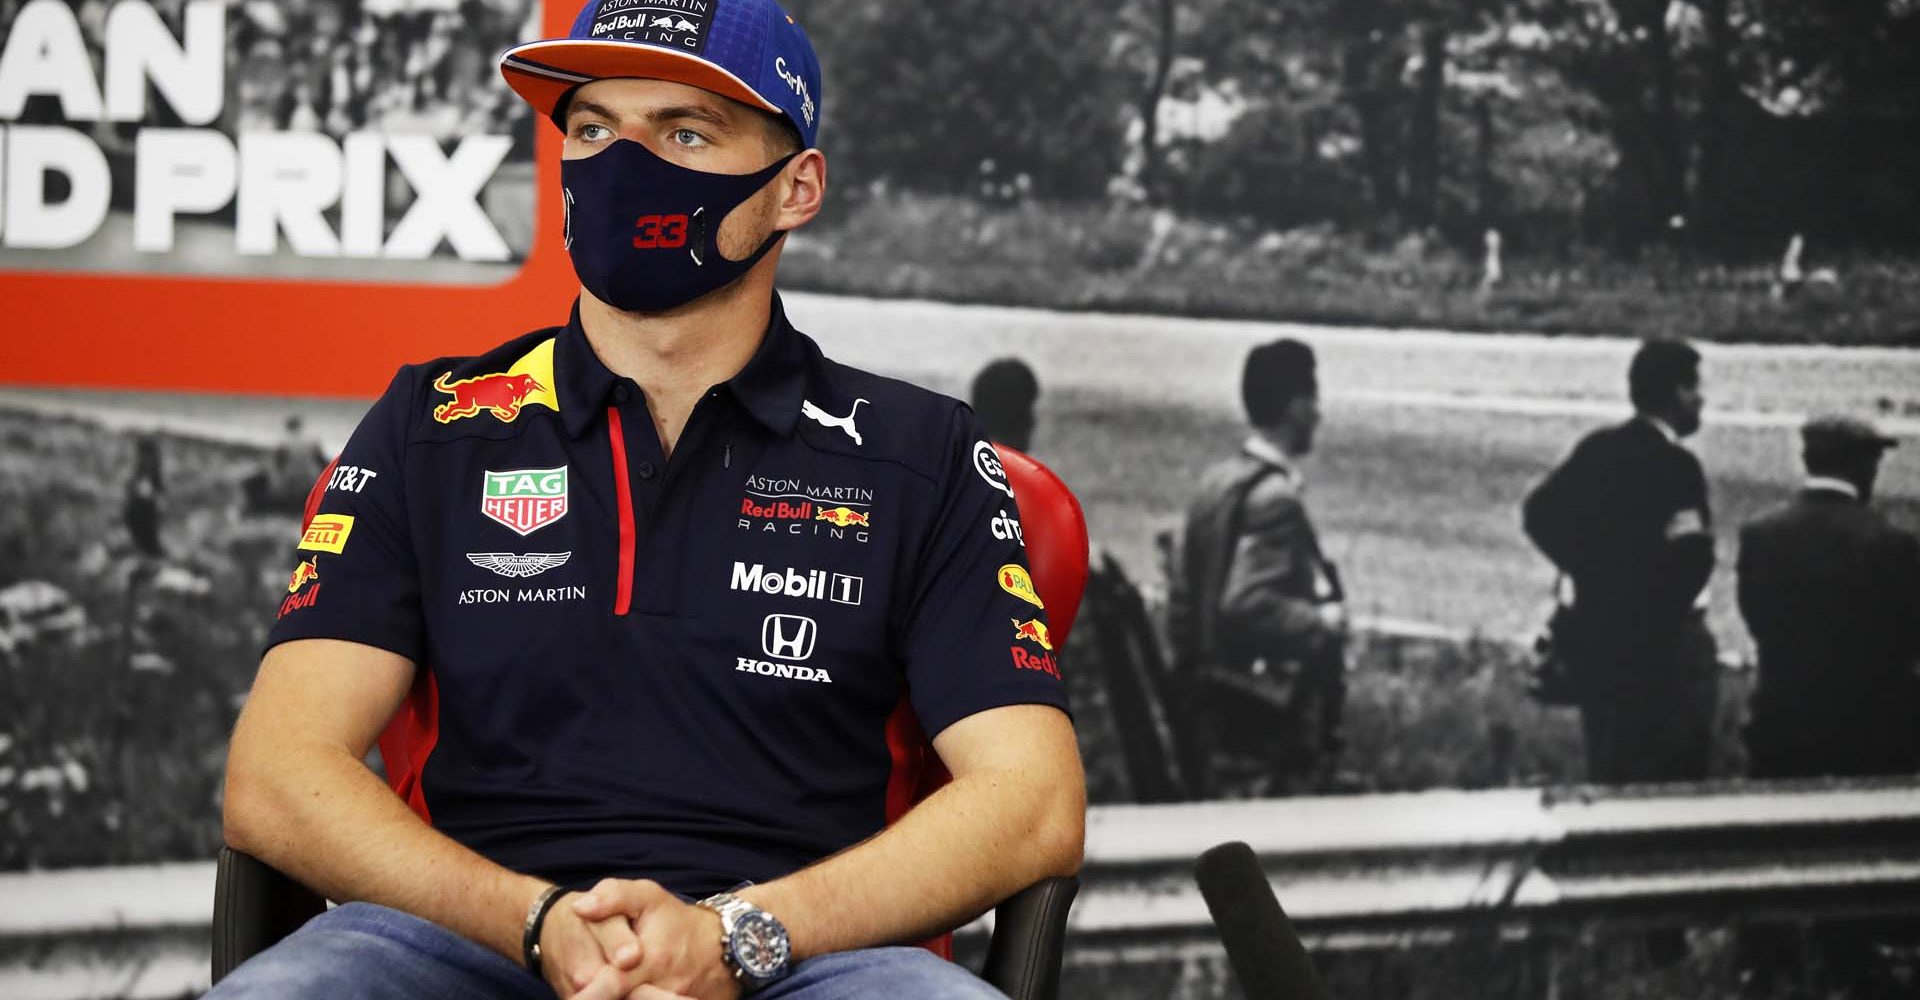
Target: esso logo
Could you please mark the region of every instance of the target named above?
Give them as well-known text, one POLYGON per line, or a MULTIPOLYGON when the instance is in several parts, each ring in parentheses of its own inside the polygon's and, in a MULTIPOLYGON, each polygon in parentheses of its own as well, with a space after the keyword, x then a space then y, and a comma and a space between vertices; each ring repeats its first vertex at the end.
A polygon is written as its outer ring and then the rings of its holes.
POLYGON ((639 217, 636 223, 636 234, 632 242, 635 249, 649 249, 660 248, 671 249, 685 246, 687 238, 688 217, 684 214, 664 215, 653 214, 639 217))
POLYGON ((1010 499, 1014 498, 1014 492, 994 445, 985 440, 979 440, 974 444, 972 456, 975 470, 989 486, 1004 493, 1010 499))

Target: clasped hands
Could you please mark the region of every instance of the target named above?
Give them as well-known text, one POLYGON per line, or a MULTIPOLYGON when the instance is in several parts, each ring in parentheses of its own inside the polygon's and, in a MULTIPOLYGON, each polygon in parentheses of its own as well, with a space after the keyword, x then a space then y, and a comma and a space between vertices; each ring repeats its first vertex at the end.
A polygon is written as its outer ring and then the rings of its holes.
POLYGON ((540 932, 541 972, 561 1000, 737 1000, 740 986, 721 957, 721 922, 717 913, 686 903, 653 881, 604 879, 587 893, 572 893, 551 910, 540 932))

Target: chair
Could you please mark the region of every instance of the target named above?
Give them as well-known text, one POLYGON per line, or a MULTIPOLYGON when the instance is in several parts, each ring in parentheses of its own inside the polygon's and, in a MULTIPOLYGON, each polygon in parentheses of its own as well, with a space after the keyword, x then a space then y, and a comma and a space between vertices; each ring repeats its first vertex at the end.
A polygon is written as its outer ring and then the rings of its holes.
MULTIPOLYGON (((1037 589, 1047 603, 1050 633, 1063 645, 1077 615, 1088 574, 1088 534, 1083 513, 1073 494, 1052 472, 1026 454, 997 445, 1005 469, 1019 499, 1023 533, 1037 589)), ((325 900, 299 882, 247 854, 223 846, 218 857, 213 924, 212 979, 215 983, 251 956, 267 948, 325 909, 325 900)), ((1068 912, 1080 885, 1076 877, 1053 877, 1042 880, 999 904, 981 976, 1015 1000, 1053 1000, 1057 996, 1068 912)), ((413 781, 410 775, 396 773, 395 762, 408 760, 404 740, 410 710, 405 708, 380 743, 397 791, 413 781)), ((927 764, 914 801, 924 798, 948 779, 929 747, 921 747, 927 764)), ((308 498, 304 519, 312 519, 333 467, 329 463, 308 498)), ((950 957, 949 934, 932 946, 950 957)))

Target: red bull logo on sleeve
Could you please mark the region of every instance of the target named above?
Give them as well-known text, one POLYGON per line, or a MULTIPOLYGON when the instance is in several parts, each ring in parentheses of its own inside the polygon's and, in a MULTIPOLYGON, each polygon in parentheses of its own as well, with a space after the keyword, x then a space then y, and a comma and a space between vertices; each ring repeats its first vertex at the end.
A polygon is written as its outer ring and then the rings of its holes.
POLYGON ((1012 620, 1015 640, 1025 639, 1035 643, 1048 652, 1053 650, 1046 624, 1037 618, 1022 621, 1016 619, 1012 620))
POLYGON ((302 561, 291 575, 288 586, 289 595, 281 603, 276 618, 280 618, 295 610, 315 605, 321 589, 317 568, 317 557, 302 561))
POLYGON ((335 514, 321 514, 315 516, 309 523, 297 547, 302 550, 342 554, 354 525, 355 517, 351 515, 335 514))
POLYGON ((288 583, 287 590, 290 594, 299 592, 307 583, 318 579, 317 564, 317 556, 301 562, 292 574, 288 583))
POLYGON ((1034 654, 1018 646, 1011 646, 1010 653, 1013 665, 1016 669, 1036 671, 1046 673, 1057 679, 1062 679, 1057 659, 1049 652, 1034 654))
POLYGON ((815 516, 816 520, 827 521, 841 528, 852 526, 870 527, 870 513, 857 511, 845 506, 820 509, 815 516))
POLYGON ((516 362, 505 372, 481 375, 450 381, 451 371, 442 374, 433 381, 434 389, 455 397, 434 407, 433 420, 442 424, 488 412, 500 422, 513 422, 525 407, 538 404, 558 412, 559 402, 553 390, 552 362, 553 340, 547 340, 516 362))
POLYGON ((1044 609, 1044 605, 1027 570, 1019 564, 1005 564, 998 569, 998 583, 1002 589, 1037 608, 1044 609))

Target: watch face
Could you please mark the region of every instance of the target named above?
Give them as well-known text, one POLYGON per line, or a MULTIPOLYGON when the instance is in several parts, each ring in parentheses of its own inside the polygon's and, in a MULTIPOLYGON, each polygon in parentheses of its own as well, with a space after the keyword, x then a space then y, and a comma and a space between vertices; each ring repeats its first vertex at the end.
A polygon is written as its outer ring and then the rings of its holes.
POLYGON ((777 919, 761 911, 744 913, 735 925, 731 938, 731 950, 744 975, 757 979, 773 978, 784 973, 789 957, 789 940, 784 928, 777 919))

